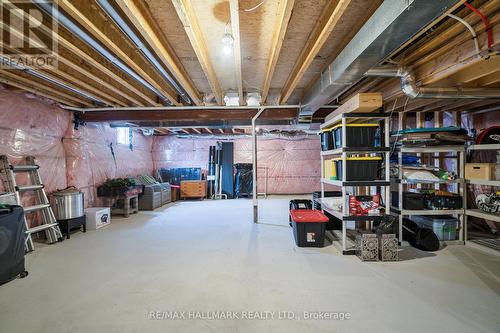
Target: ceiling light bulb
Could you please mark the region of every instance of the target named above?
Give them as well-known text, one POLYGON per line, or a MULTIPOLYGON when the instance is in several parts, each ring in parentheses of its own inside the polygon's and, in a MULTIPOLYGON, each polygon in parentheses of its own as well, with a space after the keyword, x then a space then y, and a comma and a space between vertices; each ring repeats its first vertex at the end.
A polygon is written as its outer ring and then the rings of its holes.
POLYGON ((234 39, 232 35, 229 33, 225 33, 222 38, 222 43, 225 45, 232 45, 234 43, 234 39))
POLYGON ((232 50, 231 46, 227 45, 226 44, 223 48, 223 51, 224 55, 230 55, 232 50))

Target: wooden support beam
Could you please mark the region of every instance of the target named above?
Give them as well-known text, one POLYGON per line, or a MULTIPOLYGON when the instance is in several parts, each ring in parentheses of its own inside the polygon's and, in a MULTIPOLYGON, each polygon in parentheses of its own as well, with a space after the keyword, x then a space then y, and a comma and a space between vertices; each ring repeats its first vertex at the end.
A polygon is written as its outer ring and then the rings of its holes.
POLYGON ((179 130, 186 134, 192 134, 186 129, 182 128, 179 130))
POLYGON ((382 95, 379 93, 359 93, 350 99, 340 106, 334 111, 325 117, 325 122, 328 121, 336 116, 344 113, 359 112, 371 112, 378 109, 382 107, 382 95))
POLYGON ((324 44, 332 31, 343 16, 351 0, 341 0, 337 1, 328 1, 323 14, 316 24, 314 29, 308 42, 302 51, 296 63, 282 90, 280 98, 280 103, 285 104, 289 98, 313 60, 324 44))
POLYGON ((234 66, 236 81, 239 97, 239 104, 244 106, 243 85, 242 76, 241 53, 240 37, 239 20, 239 0, 229 0, 232 35, 234 39, 233 49, 234 61, 234 66))
POLYGON ((191 130, 198 134, 202 134, 201 131, 196 128, 191 128, 191 130))
POLYGON ((224 129, 220 128, 218 129, 221 134, 225 134, 224 129))
MULTIPOLYGON (((247 109, 229 110, 225 109, 213 110, 200 109, 198 110, 181 110, 173 112, 157 111, 123 111, 121 110, 86 112, 82 115, 82 120, 89 121, 127 121, 131 122, 138 121, 196 121, 200 123, 204 121, 244 121, 250 123, 251 118, 255 115, 255 109, 247 109)), ((271 121, 283 121, 297 119, 298 108, 287 108, 285 109, 279 109, 265 110, 259 118, 259 119, 271 121)))
POLYGON ((272 45, 271 46, 266 67, 266 71, 262 91, 262 103, 265 103, 268 95, 270 86, 282 46, 293 9, 295 0, 283 0, 279 2, 276 20, 276 24, 274 28, 272 45))
POLYGON ((452 75, 446 79, 446 82, 451 85, 466 84, 479 79, 485 76, 498 72, 500 69, 500 57, 496 56, 497 57, 491 57, 488 59, 483 59, 476 64, 472 66, 467 67, 460 71, 452 75))
POLYGON ((209 128, 205 128, 205 129, 208 133, 213 134, 212 130, 209 128))
POLYGON ((214 69, 210 60, 203 36, 197 20, 196 15, 190 0, 171 0, 176 10, 177 14, 183 25, 191 44, 209 84, 217 102, 221 106, 223 102, 222 97, 223 94, 214 69))
POLYGON ((141 1, 137 2, 130 0, 121 0, 116 2, 130 21, 166 67, 179 83, 196 105, 202 105, 202 98, 180 62, 179 62, 167 40, 161 33, 159 29, 155 29, 153 25, 154 20, 151 15, 146 13, 147 9, 141 1))
POLYGON ((45 84, 40 83, 36 81, 28 79, 22 76, 17 75, 12 72, 0 69, 0 78, 1 82, 14 86, 21 89, 24 89, 31 92, 54 100, 70 106, 92 106, 92 104, 86 101, 76 97, 59 91, 45 84))
POLYGON ((76 7, 68 0, 60 0, 58 3, 61 8, 76 21, 81 25, 102 43, 111 51, 114 53, 145 80, 166 97, 175 105, 182 105, 177 100, 176 93, 166 87, 162 87, 133 60, 127 53, 123 51, 121 47, 105 34, 88 18, 76 7))

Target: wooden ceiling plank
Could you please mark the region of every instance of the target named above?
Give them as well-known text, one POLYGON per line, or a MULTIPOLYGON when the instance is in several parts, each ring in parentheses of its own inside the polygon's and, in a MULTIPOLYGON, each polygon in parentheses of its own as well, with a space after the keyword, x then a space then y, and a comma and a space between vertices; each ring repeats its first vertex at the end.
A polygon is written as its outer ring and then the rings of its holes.
POLYGON ((177 96, 175 96, 173 92, 169 92, 164 89, 134 61, 114 42, 106 35, 88 18, 81 12, 68 0, 60 0, 58 3, 61 8, 76 21, 81 25, 122 60, 144 79, 147 81, 166 97, 175 105, 182 105, 177 100, 177 96))
POLYGON ((78 107, 82 104, 78 104, 65 99, 55 95, 49 93, 43 92, 41 90, 30 87, 26 85, 4 77, 0 76, 0 83, 3 83, 7 85, 15 87, 34 94, 40 96, 47 98, 54 101, 62 103, 62 104, 75 107, 78 107))
MULTIPOLYGON (((145 94, 122 78, 102 64, 75 46, 63 37, 59 35, 58 38, 59 46, 62 46, 77 56, 81 58, 95 68, 101 73, 105 74, 119 84, 120 88, 122 86, 126 88, 138 96, 151 105, 156 106, 160 106, 162 105, 149 96, 145 94)), ((122 92, 124 97, 128 99, 136 105, 139 106, 144 106, 144 103, 139 101, 136 99, 131 97, 123 92, 123 89, 118 89, 118 91, 122 92)))
POLYGON ((480 62, 473 66, 470 66, 450 76, 447 80, 452 83, 459 84, 465 84, 496 72, 500 70, 500 57, 491 57, 480 62))
POLYGON ((280 100, 280 104, 285 104, 288 100, 292 93, 317 54, 324 44, 332 31, 345 13, 348 6, 351 0, 340 0, 338 1, 329 1, 323 15, 317 22, 309 40, 303 49, 295 65, 282 90, 280 100))
POLYGON ((493 85, 499 82, 500 82, 500 68, 499 71, 493 73, 485 76, 481 78, 476 81, 476 86, 482 87, 483 86, 487 87, 488 86, 493 85))
POLYGON ((135 2, 134 0, 122 0, 116 2, 144 39, 162 62, 179 83, 196 105, 202 105, 202 98, 189 77, 184 68, 175 55, 172 54, 173 50, 164 36, 159 36, 157 30, 153 27, 151 22, 152 16, 147 17, 143 14, 148 11, 145 6, 139 7, 139 2, 135 2))
POLYGON ((266 67, 265 77, 262 90, 262 103, 265 103, 268 95, 270 86, 283 43, 294 6, 295 0, 282 0, 279 4, 277 17, 276 19, 276 23, 273 34, 273 41, 271 46, 267 64, 266 67))
MULTIPOLYGON (((56 37, 59 46, 62 46, 77 57, 81 58, 96 68, 101 75, 103 73, 121 85, 120 88, 115 87, 97 76, 83 69, 82 67, 65 57, 59 51, 58 60, 59 61, 97 82, 119 95, 138 106, 144 106, 144 103, 141 102, 127 94, 121 86, 124 86, 145 100, 153 105, 160 106, 161 104, 157 103, 152 99, 122 79, 117 75, 98 62, 93 58, 75 46, 55 31, 49 29, 46 25, 41 25, 37 28, 47 36, 56 37)), ((11 2, 6 2, 6 6, 13 9, 20 9, 11 2)), ((29 14, 22 11, 22 19, 25 20, 32 18, 29 14)), ((12 11, 15 16, 20 12, 12 11)))
POLYGON ((192 47, 197 57, 203 71, 206 77, 217 102, 220 106, 223 103, 222 98, 223 93, 212 64, 210 60, 207 48, 192 4, 190 0, 171 0, 176 10, 178 16, 190 41, 192 47))
POLYGON ((236 81, 239 97, 239 104, 244 105, 243 87, 242 72, 241 50, 239 20, 239 0, 229 0, 230 13, 231 27, 232 35, 234 39, 233 49, 234 61, 234 66, 236 81))
POLYGON ((33 87, 42 94, 47 91, 51 94, 55 96, 59 96, 66 100, 71 101, 80 105, 88 106, 89 108, 93 104, 89 102, 82 99, 66 93, 60 91, 52 87, 45 83, 43 84, 38 82, 16 74, 15 73, 0 69, 0 75, 8 79, 13 80, 28 87, 33 87))
MULTIPOLYGON (((421 45, 419 45, 415 52, 411 52, 404 60, 404 64, 412 65, 421 61, 423 55, 426 54, 432 53, 436 50, 447 46, 450 40, 456 39, 459 35, 463 34, 465 38, 470 38, 470 33, 462 23, 456 22, 449 28, 442 32, 437 36, 427 41, 421 45)), ((488 15, 488 16, 496 10, 500 6, 494 1, 489 1, 483 6, 479 8, 483 14, 488 15)), ((482 22, 476 13, 471 12, 470 14, 466 15, 463 19, 468 22, 473 26, 477 25, 480 30, 482 25, 482 22)))

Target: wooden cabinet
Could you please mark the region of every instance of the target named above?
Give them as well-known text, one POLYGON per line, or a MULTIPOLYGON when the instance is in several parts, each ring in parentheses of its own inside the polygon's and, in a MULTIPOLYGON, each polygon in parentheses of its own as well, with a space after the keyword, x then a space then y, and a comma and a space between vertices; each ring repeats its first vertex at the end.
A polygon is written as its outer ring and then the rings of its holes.
POLYGON ((207 180, 197 180, 195 181, 181 181, 180 190, 180 195, 182 199, 189 198, 202 198, 206 197, 207 186, 206 181, 207 180))

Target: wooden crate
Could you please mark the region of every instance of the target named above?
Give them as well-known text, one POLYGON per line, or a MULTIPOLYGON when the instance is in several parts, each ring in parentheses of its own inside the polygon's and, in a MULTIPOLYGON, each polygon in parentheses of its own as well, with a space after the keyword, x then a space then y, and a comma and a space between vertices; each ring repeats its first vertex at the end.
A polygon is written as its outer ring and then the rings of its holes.
POLYGON ((202 198, 206 197, 207 189, 207 185, 206 180, 194 180, 192 181, 181 181, 180 188, 180 193, 181 199, 192 198, 202 198))

